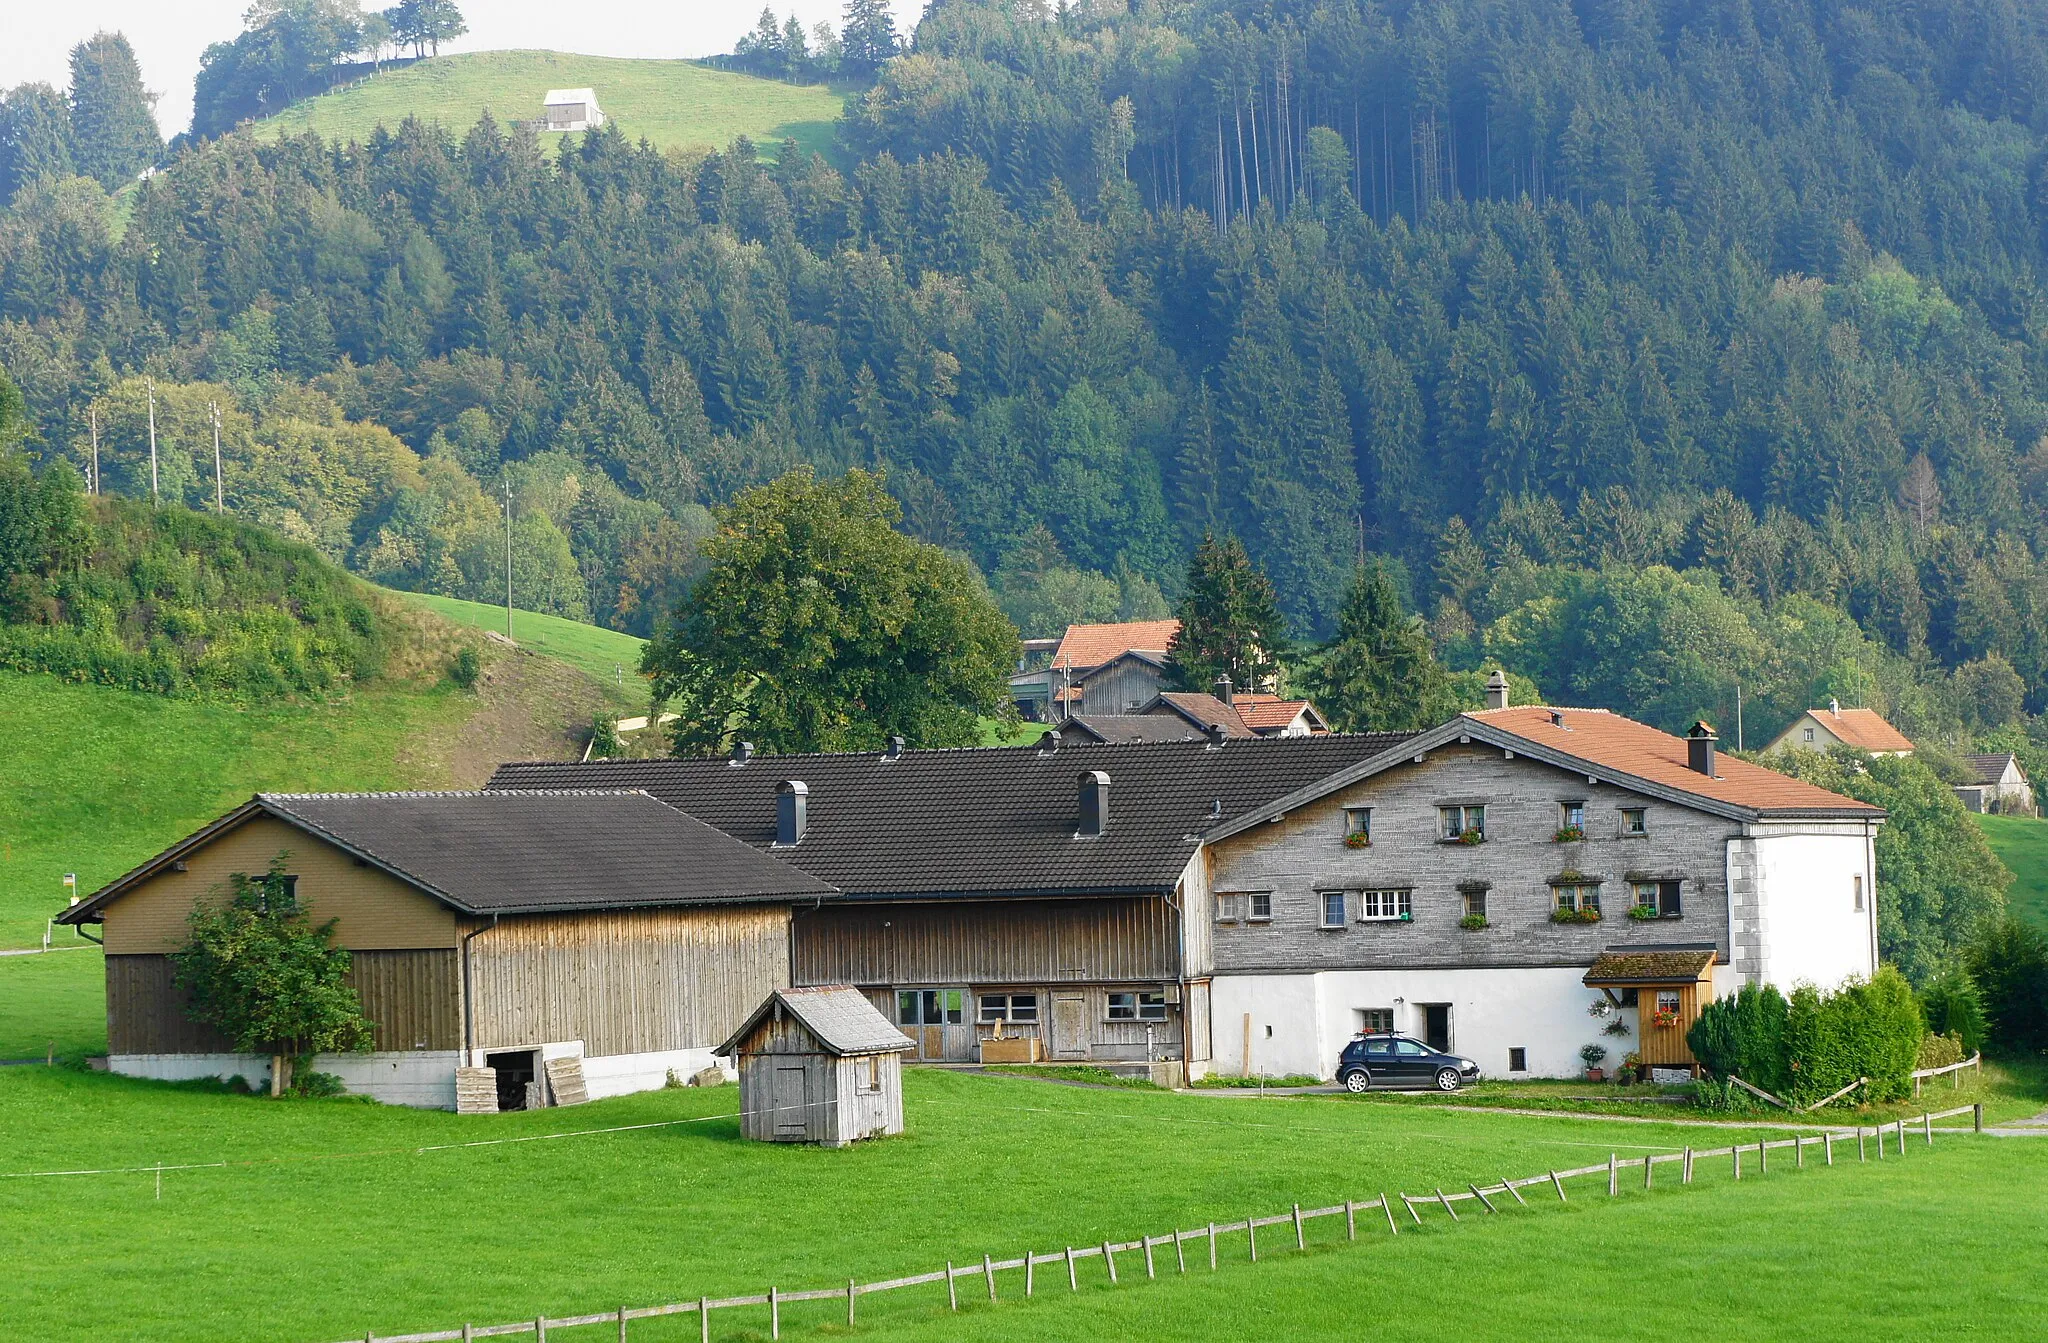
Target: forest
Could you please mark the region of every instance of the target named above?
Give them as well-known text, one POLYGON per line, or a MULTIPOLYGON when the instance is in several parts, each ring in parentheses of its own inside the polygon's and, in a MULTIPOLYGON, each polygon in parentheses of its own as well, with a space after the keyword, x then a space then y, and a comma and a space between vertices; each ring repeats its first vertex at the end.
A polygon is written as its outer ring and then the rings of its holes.
POLYGON ((521 603, 648 634, 696 576, 712 508, 799 465, 883 471, 909 533, 967 556, 1028 635, 1077 619, 1163 613, 1205 533, 1240 537, 1302 645, 1330 636, 1361 558, 1389 574, 1451 668, 1502 662, 1557 701, 1618 707, 1671 728, 1703 713, 1730 730, 1740 692, 1751 745, 1830 695, 1952 744, 2014 740, 2048 704, 2048 101, 2048 4, 2040 0, 1096 0, 934 0, 906 48, 848 98, 839 153, 663 154, 608 132, 556 147, 517 127, 400 125, 349 145, 231 133, 191 143, 111 210, 104 179, 26 175, 0 221, 0 362, 26 395, 37 450, 121 495, 147 491, 147 414, 155 403, 162 492, 210 506, 218 407, 225 504, 389 585, 490 596, 501 500, 512 505, 521 603))

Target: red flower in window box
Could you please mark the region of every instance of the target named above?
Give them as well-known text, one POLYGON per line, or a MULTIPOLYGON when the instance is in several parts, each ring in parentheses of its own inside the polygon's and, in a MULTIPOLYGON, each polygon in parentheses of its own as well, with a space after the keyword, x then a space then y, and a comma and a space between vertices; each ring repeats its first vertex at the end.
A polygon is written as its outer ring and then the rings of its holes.
POLYGON ((1677 1026, 1680 1020, 1679 1013, 1674 1010, 1659 1010, 1652 1014, 1650 1020, 1653 1026, 1661 1028, 1672 1028, 1677 1026))
POLYGON ((1356 849, 1363 849, 1371 847, 1371 839, 1369 833, 1362 831, 1355 831, 1345 834, 1344 843, 1347 848, 1356 849))

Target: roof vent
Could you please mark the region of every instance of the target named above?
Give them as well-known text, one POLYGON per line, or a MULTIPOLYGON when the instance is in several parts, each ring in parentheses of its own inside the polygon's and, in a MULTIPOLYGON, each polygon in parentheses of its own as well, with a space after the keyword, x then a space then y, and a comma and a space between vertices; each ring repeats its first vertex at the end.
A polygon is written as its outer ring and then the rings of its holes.
POLYGON ((1079 775, 1079 837, 1097 838, 1105 835, 1108 818, 1110 778, 1103 771, 1089 771, 1079 775))
POLYGON ((1217 677, 1213 685, 1214 697, 1227 706, 1234 705, 1234 690, 1231 678, 1226 674, 1217 677))
POLYGON ((1055 729, 1047 732, 1042 735, 1039 742, 1038 753, 1040 757, 1049 757, 1055 755, 1060 748, 1062 740, 1060 732, 1055 729))
POLYGON ((1688 767, 1693 771, 1711 778, 1716 776, 1717 735, 1711 726, 1702 720, 1694 723, 1688 733, 1688 767))
POLYGON ((802 841, 807 829, 808 786, 801 780, 785 780, 777 786, 777 833, 775 848, 794 847, 802 841))
POLYGON ((1487 710, 1500 710, 1508 708, 1510 703, 1510 690, 1508 680, 1503 670, 1497 669, 1490 674, 1485 685, 1486 704, 1487 710))
POLYGON ((1207 741, 1207 749, 1218 750, 1222 749, 1226 738, 1224 727, 1221 723, 1211 723, 1206 726, 1204 730, 1207 741))
POLYGON ((893 735, 888 738, 888 743, 882 757, 885 762, 893 762, 901 759, 904 753, 906 743, 904 737, 897 735, 893 735))
POLYGON ((1550 711, 1549 717, 1553 725, 1561 729, 1567 730, 1564 720, 1563 711, 1554 709, 1550 711))
POLYGON ((729 765, 737 767, 747 765, 753 753, 753 743, 745 741, 738 741, 733 746, 729 760, 729 765))

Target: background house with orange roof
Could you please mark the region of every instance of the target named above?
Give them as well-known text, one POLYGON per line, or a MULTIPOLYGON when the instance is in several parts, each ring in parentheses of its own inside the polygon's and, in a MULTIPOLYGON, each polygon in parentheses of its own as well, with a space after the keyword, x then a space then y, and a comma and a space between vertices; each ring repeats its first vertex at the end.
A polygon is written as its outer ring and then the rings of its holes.
POLYGON ((1807 710, 1766 747, 1767 751, 1800 749, 1825 751, 1835 746, 1845 746, 1874 755, 1911 755, 1915 745, 1877 712, 1866 708, 1844 708, 1832 700, 1827 708, 1807 710))
POLYGON ((1747 983, 1834 985, 1877 968, 1875 837, 1883 811, 1725 754, 1705 723, 1683 739, 1604 710, 1509 705, 1499 684, 1487 710, 1464 714, 1206 832, 1209 914, 1188 919, 1208 929, 1203 966, 1211 1009, 1211 1067, 1222 1073, 1330 1075, 1344 1045, 1356 1032, 1400 1031, 1476 1061, 1487 1076, 1575 1075, 1586 1043, 1606 1045, 1615 1064, 1634 1051, 1648 1067, 1691 1069, 1685 1034, 1704 1004, 1747 983), (1609 1039, 1595 1013, 1626 1028, 1609 1039))
POLYGON ((1166 653, 1179 629, 1178 620, 1166 620, 1069 625, 1063 636, 1048 650, 1036 654, 1027 647, 1027 661, 1011 679, 1011 699, 1026 719, 1056 723, 1075 714, 1132 714, 1151 702, 1167 684, 1166 653))

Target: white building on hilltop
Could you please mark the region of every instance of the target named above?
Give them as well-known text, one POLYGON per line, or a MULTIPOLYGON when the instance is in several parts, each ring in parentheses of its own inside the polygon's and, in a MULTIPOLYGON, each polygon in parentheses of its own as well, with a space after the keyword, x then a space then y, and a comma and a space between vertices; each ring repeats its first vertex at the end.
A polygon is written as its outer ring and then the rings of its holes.
POLYGON ((545 131, 582 131, 599 129, 605 122, 605 116, 599 106, 593 88, 550 90, 545 97, 541 129, 545 131))

